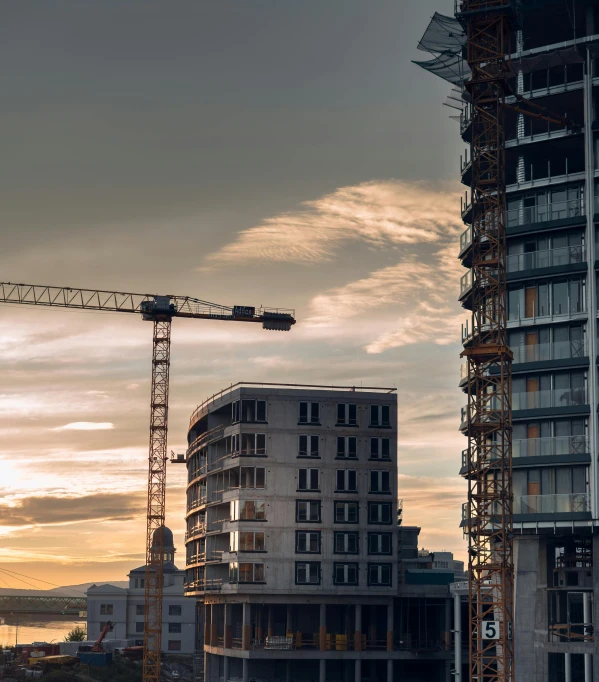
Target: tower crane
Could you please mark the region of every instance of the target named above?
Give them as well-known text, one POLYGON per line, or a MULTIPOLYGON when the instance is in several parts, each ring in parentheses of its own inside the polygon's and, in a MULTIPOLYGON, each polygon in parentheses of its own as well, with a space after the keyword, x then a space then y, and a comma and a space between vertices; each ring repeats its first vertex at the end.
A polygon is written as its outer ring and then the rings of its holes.
POLYGON ((261 323, 264 329, 271 330, 289 331, 295 322, 293 310, 240 306, 228 307, 185 296, 154 295, 0 282, 0 303, 141 314, 142 319, 153 323, 153 343, 148 481, 146 552, 143 682, 160 682, 160 669, 162 626, 162 609, 166 475, 171 324, 174 317, 254 323, 261 323))

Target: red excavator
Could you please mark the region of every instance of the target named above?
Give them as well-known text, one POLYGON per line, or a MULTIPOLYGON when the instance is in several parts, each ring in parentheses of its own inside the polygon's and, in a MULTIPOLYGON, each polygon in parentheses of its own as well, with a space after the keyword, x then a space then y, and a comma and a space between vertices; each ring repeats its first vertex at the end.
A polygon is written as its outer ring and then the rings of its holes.
POLYGON ((87 645, 81 645, 78 649, 79 652, 94 652, 96 653, 105 651, 103 650, 102 643, 108 633, 114 629, 114 625, 111 621, 107 621, 100 635, 93 646, 87 645))

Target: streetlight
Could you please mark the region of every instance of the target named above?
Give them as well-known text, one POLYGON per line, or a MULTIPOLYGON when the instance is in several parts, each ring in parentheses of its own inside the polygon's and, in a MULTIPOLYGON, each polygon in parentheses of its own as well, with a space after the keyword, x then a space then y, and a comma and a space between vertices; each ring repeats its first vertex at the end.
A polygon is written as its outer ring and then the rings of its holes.
POLYGON ((15 639, 15 655, 16 653, 16 648, 18 645, 18 634, 19 620, 19 616, 18 611, 16 614, 13 612, 11 612, 11 615, 16 615, 17 618, 16 628, 15 639))

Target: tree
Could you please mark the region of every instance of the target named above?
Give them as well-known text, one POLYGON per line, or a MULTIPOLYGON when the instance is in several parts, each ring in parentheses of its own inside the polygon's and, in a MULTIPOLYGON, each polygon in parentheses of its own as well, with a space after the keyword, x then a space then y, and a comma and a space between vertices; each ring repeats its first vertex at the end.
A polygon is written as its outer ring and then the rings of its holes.
POLYGON ((86 640, 87 634, 85 630, 79 626, 76 626, 67 634, 64 641, 69 642, 80 642, 86 640))

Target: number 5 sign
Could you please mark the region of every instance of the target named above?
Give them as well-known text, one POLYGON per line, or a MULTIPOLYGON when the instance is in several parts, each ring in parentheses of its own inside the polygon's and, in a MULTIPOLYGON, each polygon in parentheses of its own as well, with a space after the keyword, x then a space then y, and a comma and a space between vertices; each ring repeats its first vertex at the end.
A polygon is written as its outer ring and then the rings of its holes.
POLYGON ((483 621, 482 626, 482 638, 488 640, 496 640, 500 638, 499 632, 499 628, 500 624, 499 621, 483 621))

